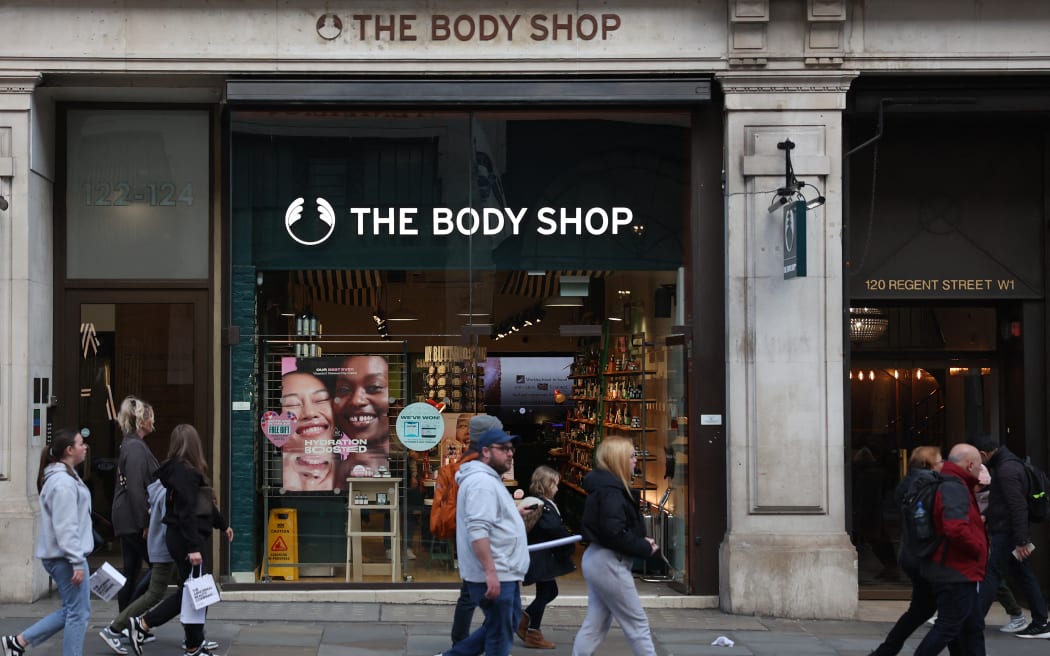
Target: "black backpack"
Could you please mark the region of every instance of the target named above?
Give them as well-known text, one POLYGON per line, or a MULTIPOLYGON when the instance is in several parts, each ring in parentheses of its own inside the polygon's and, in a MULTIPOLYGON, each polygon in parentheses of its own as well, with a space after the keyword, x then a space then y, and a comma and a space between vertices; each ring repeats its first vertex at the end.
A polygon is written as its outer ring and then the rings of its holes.
POLYGON ((902 524, 902 540, 901 549, 916 560, 925 560, 932 556, 943 540, 943 536, 935 533, 933 515, 936 492, 944 481, 944 477, 940 473, 929 470, 921 473, 915 478, 901 499, 900 508, 902 524))
POLYGON ((1026 498, 1029 522, 1040 523, 1046 521, 1050 516, 1050 479, 1045 472, 1031 463, 1030 458, 1026 458, 1023 462, 1027 481, 1026 492, 1026 498))

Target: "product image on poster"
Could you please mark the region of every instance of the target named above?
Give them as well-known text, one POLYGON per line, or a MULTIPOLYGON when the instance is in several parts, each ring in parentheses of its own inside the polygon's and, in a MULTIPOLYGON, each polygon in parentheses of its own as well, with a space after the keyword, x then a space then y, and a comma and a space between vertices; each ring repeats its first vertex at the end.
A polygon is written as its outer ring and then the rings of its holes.
POLYGON ((449 461, 456 462, 469 448, 470 438, 469 427, 471 417, 476 416, 472 413, 460 413, 456 414, 447 414, 443 416, 444 424, 444 430, 440 444, 439 454, 443 465, 449 461))
POLYGON ((340 357, 304 358, 282 358, 281 409, 282 418, 292 418, 291 436, 282 445, 282 486, 287 491, 329 491, 342 488, 347 477, 372 477, 389 471, 389 418, 388 361, 382 356, 353 355, 340 357))

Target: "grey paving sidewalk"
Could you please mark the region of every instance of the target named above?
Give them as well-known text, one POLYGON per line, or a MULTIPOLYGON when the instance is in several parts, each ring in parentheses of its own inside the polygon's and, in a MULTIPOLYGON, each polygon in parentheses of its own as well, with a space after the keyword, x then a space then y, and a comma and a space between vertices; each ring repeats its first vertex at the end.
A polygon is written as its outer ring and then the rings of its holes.
MULTIPOLYGON (((207 637, 220 642, 219 656, 432 656, 447 647, 452 606, 415 604, 223 601, 208 614, 207 637)), ((802 621, 729 615, 716 610, 655 608, 648 611, 659 656, 834 656, 865 656, 878 644, 891 625, 889 621, 802 621), (715 647, 710 644, 720 635, 734 640, 734 647, 715 647)), ((532 652, 516 644, 515 653, 542 653, 558 656, 570 655, 572 639, 585 614, 584 608, 551 606, 544 620, 544 634, 558 646, 553 650, 532 652)), ((0 604, 0 633, 14 633, 59 606, 56 595, 33 604, 0 604)), ((986 633, 989 656, 1025 656, 1050 653, 1047 640, 1024 640, 998 632, 993 618, 986 633)), ((116 604, 93 601, 91 628, 85 646, 84 654, 111 654, 96 634, 116 612, 116 604)), ((145 647, 148 656, 181 655, 182 627, 174 623, 158 628, 156 642, 145 647)), ((619 656, 631 653, 616 625, 599 653, 605 656, 619 656)), ((62 641, 58 637, 26 653, 30 656, 60 656, 62 641)), ((903 654, 911 654, 926 629, 920 629, 904 648, 903 654)), ((883 608, 874 615, 893 617, 896 607, 883 608)))

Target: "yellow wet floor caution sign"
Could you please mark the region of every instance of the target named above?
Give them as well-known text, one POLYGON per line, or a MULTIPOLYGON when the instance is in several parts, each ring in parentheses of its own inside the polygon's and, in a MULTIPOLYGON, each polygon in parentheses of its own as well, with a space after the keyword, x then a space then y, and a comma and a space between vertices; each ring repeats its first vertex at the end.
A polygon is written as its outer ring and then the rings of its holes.
POLYGON ((267 552, 268 556, 268 576, 275 578, 280 577, 287 581, 299 581, 299 567, 292 565, 282 565, 298 563, 298 541, 297 510, 289 508, 275 508, 270 511, 268 522, 267 552))

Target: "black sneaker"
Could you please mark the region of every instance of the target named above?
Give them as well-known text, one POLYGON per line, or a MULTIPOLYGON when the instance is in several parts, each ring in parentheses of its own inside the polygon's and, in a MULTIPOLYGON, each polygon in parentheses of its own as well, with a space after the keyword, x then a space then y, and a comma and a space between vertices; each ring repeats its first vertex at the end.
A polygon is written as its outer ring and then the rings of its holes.
POLYGON ((142 627, 141 620, 141 616, 129 618, 129 628, 128 633, 129 643, 135 656, 142 656, 142 648, 145 643, 148 632, 142 627))
POLYGON ((0 636, 0 653, 4 656, 22 656, 25 652, 25 648, 20 646, 15 635, 0 636))
POLYGON ((1050 622, 1042 622, 1040 623, 1032 622, 1023 630, 1014 634, 1016 637, 1023 638, 1050 638, 1050 622))
POLYGON ((197 650, 193 651, 184 650, 184 656, 213 656, 213 654, 209 651, 202 646, 198 647, 197 650))
MULTIPOLYGON (((144 631, 145 638, 141 641, 143 645, 156 641, 156 635, 149 631, 144 631)), ((120 634, 124 640, 130 643, 130 627, 127 627, 122 630, 120 634)))

